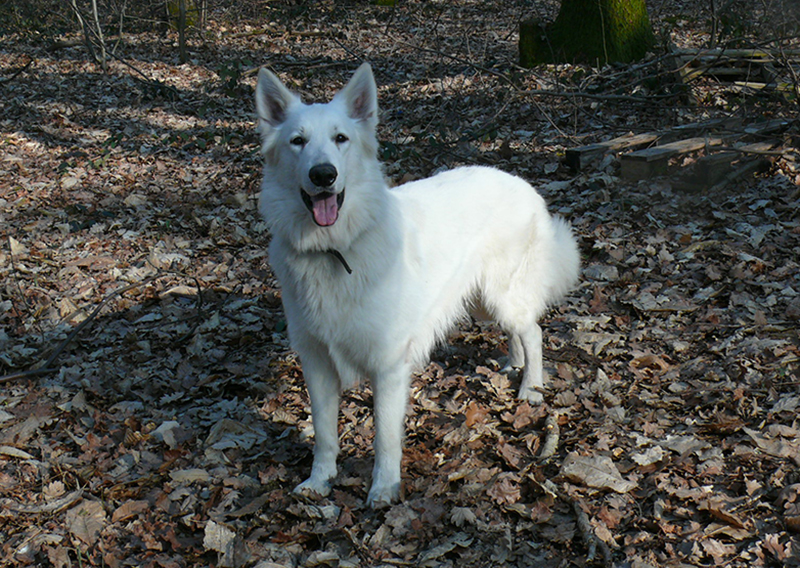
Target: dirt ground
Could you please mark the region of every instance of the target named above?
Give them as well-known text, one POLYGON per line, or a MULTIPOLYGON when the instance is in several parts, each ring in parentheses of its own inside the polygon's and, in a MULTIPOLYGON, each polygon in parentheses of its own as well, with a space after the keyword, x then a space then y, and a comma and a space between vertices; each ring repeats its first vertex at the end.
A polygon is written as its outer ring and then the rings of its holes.
POLYGON ((106 71, 80 46, 54 48, 56 40, 79 39, 75 31, 6 30, 0 38, 0 505, 0 566, 287 567, 455 566, 800 567, 800 176, 798 154, 796 35, 775 31, 797 21, 790 2, 766 1, 745 10, 737 1, 715 31, 720 46, 768 48, 784 88, 748 89, 706 74, 678 86, 666 49, 707 46, 712 28, 707 4, 671 0, 647 2, 660 45, 642 63, 602 68, 563 64, 527 70, 516 66, 517 27, 521 18, 554 16, 558 2, 408 1, 394 7, 360 1, 311 3, 288 1, 214 5, 205 31, 189 34, 189 62, 179 63, 176 32, 145 25, 110 40, 106 71), (397 184, 462 164, 489 164, 523 177, 540 189, 552 211, 570 220, 580 244, 583 268, 580 285, 543 321, 549 383, 541 408, 516 401, 517 378, 498 373, 507 342, 492 325, 466 321, 414 377, 403 467, 403 502, 380 512, 364 507, 372 462, 372 417, 369 384, 344 394, 340 474, 331 497, 308 503, 290 492, 309 473, 313 433, 300 363, 289 348, 279 295, 267 261, 269 234, 256 209, 261 160, 254 125, 253 89, 257 67, 265 64, 310 102, 329 99, 363 60, 371 61, 379 87, 381 156, 389 179, 397 184), (783 118, 766 167, 713 188, 687 190, 675 181, 703 152, 673 161, 667 175, 632 182, 620 175, 620 158, 610 154, 575 173, 562 162, 567 149, 632 133, 662 131, 717 118, 739 119, 744 142, 746 126, 783 118), (555 444, 552 457, 540 457, 545 443, 555 444))

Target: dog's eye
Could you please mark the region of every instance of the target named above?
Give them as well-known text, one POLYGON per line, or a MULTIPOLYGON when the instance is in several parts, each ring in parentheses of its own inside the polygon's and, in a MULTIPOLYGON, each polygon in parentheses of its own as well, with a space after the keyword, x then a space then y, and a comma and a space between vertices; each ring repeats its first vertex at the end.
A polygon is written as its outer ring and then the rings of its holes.
POLYGON ((290 140, 290 144, 297 146, 302 146, 306 143, 305 139, 301 136, 295 136, 290 140))
POLYGON ((340 144, 348 141, 350 139, 345 135, 340 133, 335 136, 335 139, 334 139, 337 144, 340 144))

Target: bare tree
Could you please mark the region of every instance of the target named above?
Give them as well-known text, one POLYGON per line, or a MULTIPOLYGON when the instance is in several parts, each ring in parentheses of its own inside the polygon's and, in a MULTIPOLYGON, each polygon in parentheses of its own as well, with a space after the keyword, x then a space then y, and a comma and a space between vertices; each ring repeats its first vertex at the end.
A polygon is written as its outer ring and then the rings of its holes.
POLYGON ((107 69, 107 57, 105 40, 100 22, 97 0, 91 0, 91 16, 84 15, 81 9, 78 5, 77 0, 71 0, 71 8, 82 29, 84 37, 84 42, 92 58, 101 65, 104 71, 107 69))

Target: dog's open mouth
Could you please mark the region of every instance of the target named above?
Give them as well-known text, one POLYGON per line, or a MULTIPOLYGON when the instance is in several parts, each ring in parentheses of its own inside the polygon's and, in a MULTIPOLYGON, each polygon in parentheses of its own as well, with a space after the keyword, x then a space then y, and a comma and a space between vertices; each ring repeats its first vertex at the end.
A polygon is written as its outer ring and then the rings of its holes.
POLYGON ((343 189, 340 193, 322 192, 313 196, 301 189, 302 200, 311 213, 316 224, 324 227, 333 225, 338 218, 339 211, 343 204, 345 193, 343 189))

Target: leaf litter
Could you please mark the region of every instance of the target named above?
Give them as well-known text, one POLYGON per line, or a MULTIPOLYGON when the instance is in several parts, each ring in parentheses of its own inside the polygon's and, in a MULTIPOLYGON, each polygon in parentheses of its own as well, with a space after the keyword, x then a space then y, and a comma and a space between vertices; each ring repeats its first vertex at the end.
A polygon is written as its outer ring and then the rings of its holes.
MULTIPOLYGON (((800 424, 798 420, 800 285, 797 151, 786 153, 765 175, 731 184, 714 195, 673 190, 667 178, 624 184, 613 159, 577 176, 560 165, 557 155, 574 142, 633 127, 643 132, 727 110, 711 103, 656 113, 650 108, 535 100, 524 92, 586 71, 568 65, 519 76, 516 91, 500 78, 516 55, 510 31, 529 4, 511 3, 489 19, 477 2, 454 6, 411 2, 406 8, 358 5, 359 27, 348 23, 340 6, 319 7, 299 19, 276 7, 264 34, 246 20, 231 30, 211 22, 212 44, 194 44, 192 62, 179 66, 170 43, 147 33, 130 35, 122 49, 139 70, 181 93, 175 101, 141 87, 128 67, 114 60, 101 76, 79 48, 49 53, 22 36, 8 36, 0 52, 0 67, 10 69, 20 57, 36 57, 35 67, 0 86, 0 227, 0 373, 23 375, 0 383, 0 565, 212 566, 549 566, 800 565, 800 424), (463 163, 486 163, 520 174, 542 188, 553 210, 570 219, 580 240, 584 262, 583 283, 545 322, 550 381, 542 408, 514 400, 516 378, 499 374, 506 342, 494 326, 466 322, 414 378, 404 461, 404 501, 380 513, 366 509, 373 423, 368 384, 343 396, 341 472, 330 498, 307 502, 292 497, 291 489, 309 472, 313 429, 299 361, 289 349, 278 289, 267 265, 268 233, 255 208, 261 166, 250 103, 253 76, 241 77, 241 93, 233 97, 215 88, 219 46, 270 66, 315 101, 330 95, 356 65, 353 52, 376 63, 382 108, 381 149, 389 177, 399 182, 463 163)), ((764 113, 791 112, 755 99, 764 113)), ((731 96, 708 85, 709 101, 731 96)), ((688 26, 675 39, 694 42, 688 26)))

